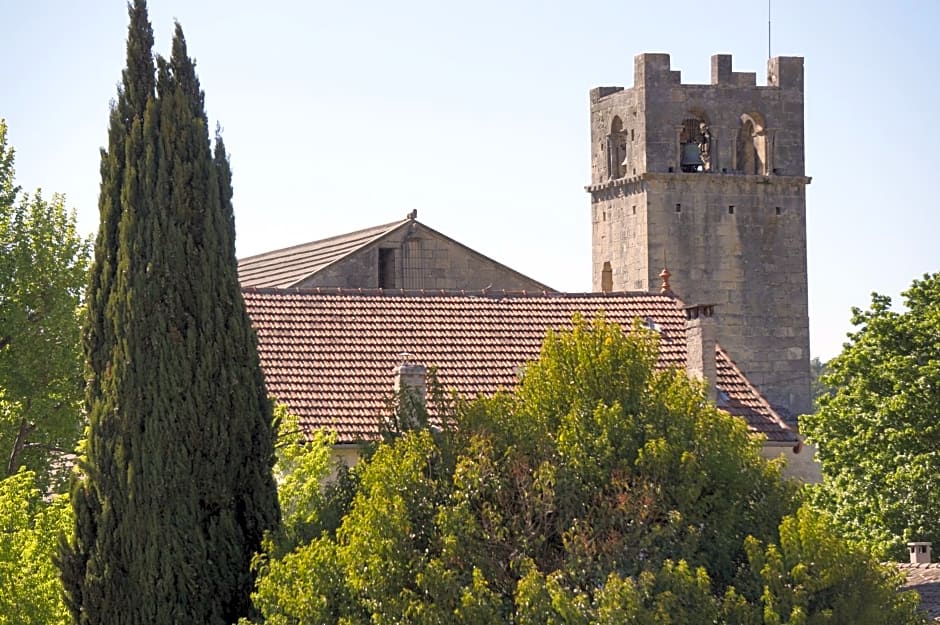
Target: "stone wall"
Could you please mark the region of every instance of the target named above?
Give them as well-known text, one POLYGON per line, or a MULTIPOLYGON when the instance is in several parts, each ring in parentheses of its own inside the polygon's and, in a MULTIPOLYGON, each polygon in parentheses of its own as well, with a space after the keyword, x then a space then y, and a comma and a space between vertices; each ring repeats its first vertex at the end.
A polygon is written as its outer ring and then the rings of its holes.
POLYGON ((320 271, 300 286, 308 287, 378 288, 440 290, 480 290, 485 289, 539 292, 551 289, 417 222, 412 222, 409 226, 398 229, 366 247, 344 258, 335 264, 320 271), (394 264, 392 282, 380 285, 379 256, 382 249, 392 251, 385 256, 394 264))
POLYGON ((767 460, 771 460, 783 457, 786 463, 783 473, 784 477, 795 479, 807 484, 816 484, 822 482, 821 467, 816 457, 816 450, 813 446, 802 444, 797 446, 787 445, 781 445, 765 442, 761 450, 761 456, 767 460))

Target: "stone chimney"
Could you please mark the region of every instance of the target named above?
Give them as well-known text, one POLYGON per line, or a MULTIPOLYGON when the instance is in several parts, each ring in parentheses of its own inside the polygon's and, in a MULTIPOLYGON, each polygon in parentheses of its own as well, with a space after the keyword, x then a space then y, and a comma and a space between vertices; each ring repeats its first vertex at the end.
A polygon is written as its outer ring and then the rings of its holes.
POLYGON ((426 386, 427 370, 424 365, 410 363, 409 361, 413 356, 408 353, 403 353, 399 355, 402 359, 402 363, 393 369, 394 383, 394 390, 397 395, 403 389, 408 389, 421 404, 424 404, 426 399, 426 386))
POLYGON ((910 564, 927 564, 931 562, 931 549, 932 543, 928 542, 909 542, 908 545, 910 553, 910 564))
POLYGON ((687 361, 687 372, 690 377, 702 380, 706 387, 706 396, 711 402, 715 402, 717 398, 717 368, 716 359, 717 329, 714 317, 714 306, 709 304, 685 307, 686 319, 687 361))

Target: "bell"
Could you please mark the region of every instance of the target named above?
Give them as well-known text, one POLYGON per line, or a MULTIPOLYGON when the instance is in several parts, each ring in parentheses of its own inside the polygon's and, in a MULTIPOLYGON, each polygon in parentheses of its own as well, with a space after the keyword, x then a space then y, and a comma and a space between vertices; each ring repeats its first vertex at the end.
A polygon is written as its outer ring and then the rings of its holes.
POLYGON ((695 143, 686 143, 682 145, 681 158, 681 162, 680 163, 682 171, 696 171, 702 164, 701 154, 699 146, 695 143))

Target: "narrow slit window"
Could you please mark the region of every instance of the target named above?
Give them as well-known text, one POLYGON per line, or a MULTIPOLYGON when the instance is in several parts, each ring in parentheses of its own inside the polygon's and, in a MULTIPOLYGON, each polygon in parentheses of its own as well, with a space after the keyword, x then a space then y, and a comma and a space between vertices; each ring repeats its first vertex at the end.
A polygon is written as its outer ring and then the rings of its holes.
POLYGON ((394 248, 380 248, 378 258, 378 287, 384 289, 390 289, 395 288, 395 252, 394 248))
POLYGON ((730 214, 734 214, 735 208, 735 206, 733 205, 729 205, 728 208, 728 213, 730 214))
POLYGON ((681 203, 676 203, 675 206, 675 212, 677 213, 681 213, 682 208, 681 203))
POLYGON ((602 268, 601 285, 601 292, 612 292, 612 269, 610 261, 605 261, 602 268))

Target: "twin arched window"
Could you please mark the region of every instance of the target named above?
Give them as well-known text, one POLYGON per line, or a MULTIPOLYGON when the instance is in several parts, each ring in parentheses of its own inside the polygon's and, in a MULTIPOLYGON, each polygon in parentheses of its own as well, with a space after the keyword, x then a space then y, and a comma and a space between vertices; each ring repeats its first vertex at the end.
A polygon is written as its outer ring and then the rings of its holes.
MULTIPOLYGON (((763 115, 758 112, 751 112, 740 115, 738 126, 731 129, 730 136, 723 136, 727 129, 721 129, 722 142, 727 141, 721 151, 722 164, 718 164, 719 155, 717 138, 706 114, 701 109, 692 109, 686 115, 678 129, 677 146, 678 150, 677 159, 680 171, 687 172, 731 171, 754 175, 770 175, 773 171, 772 159, 773 153, 773 132, 767 129, 763 115), (730 164, 723 159, 730 159, 730 164)), ((624 129, 621 117, 616 115, 612 118, 606 146, 607 162, 607 175, 610 180, 626 177, 632 161, 632 129, 629 133, 624 129)))
MULTIPOLYGON (((740 173, 756 175, 768 175, 773 171, 771 162, 773 149, 772 143, 773 133, 767 130, 764 118, 759 112, 751 112, 740 115, 740 125, 732 130, 728 138, 731 149, 724 153, 726 158, 731 157, 730 169, 725 163, 721 164, 720 172, 735 171, 740 173)), ((703 172, 719 170, 716 164, 718 154, 713 131, 705 113, 699 110, 691 110, 678 128, 678 156, 681 172, 703 172)))

